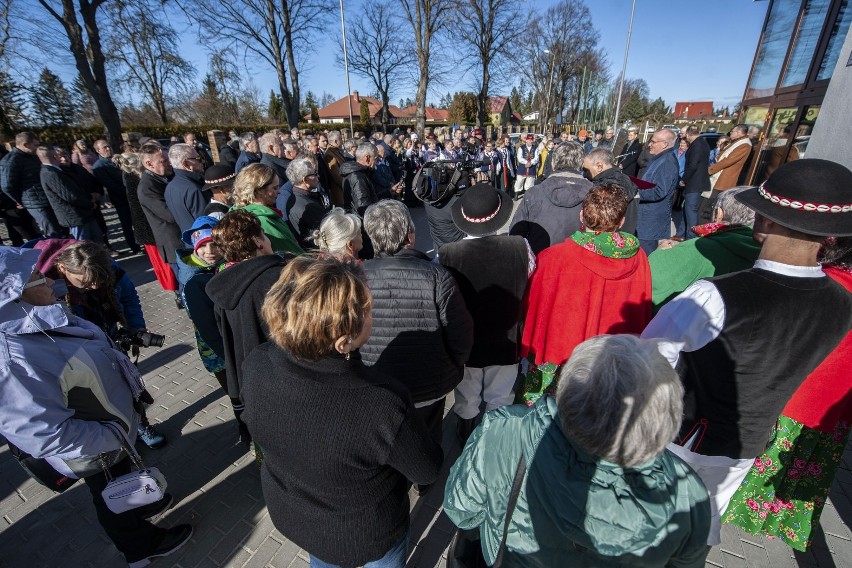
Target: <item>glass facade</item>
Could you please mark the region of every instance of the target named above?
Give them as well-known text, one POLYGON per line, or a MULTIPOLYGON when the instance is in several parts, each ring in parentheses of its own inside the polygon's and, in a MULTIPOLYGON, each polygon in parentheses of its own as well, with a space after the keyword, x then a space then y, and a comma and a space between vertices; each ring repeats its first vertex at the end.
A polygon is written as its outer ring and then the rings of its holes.
POLYGON ((747 99, 763 97, 772 95, 777 85, 795 26, 802 0, 775 0, 771 5, 771 12, 768 17, 761 43, 758 48, 758 52, 745 97, 747 99))
POLYGON ((849 0, 843 0, 836 20, 830 32, 829 42, 827 47, 818 72, 817 80, 821 80, 830 79, 833 73, 845 39, 852 22, 852 10, 849 4, 849 0))
POLYGON ((802 84, 806 81, 809 69, 819 42, 826 15, 831 4, 831 0, 807 0, 794 40, 787 66, 780 87, 788 87, 802 84))

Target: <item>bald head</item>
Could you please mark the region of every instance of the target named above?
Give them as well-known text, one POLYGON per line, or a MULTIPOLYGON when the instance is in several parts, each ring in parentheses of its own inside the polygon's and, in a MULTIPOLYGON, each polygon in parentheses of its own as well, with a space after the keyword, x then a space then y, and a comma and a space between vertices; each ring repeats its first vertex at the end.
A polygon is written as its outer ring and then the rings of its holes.
POLYGON ((668 129, 663 129, 654 132, 648 143, 648 148, 651 155, 656 155, 673 147, 676 137, 675 133, 668 129))

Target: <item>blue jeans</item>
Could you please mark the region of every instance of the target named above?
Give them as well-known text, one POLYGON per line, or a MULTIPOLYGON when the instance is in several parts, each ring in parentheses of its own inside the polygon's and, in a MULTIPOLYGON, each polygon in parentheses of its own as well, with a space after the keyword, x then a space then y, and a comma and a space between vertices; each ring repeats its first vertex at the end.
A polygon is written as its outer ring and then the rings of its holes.
POLYGON ((692 227, 699 224, 698 213, 701 196, 701 192, 692 192, 684 194, 683 214, 685 222, 685 238, 688 239, 695 238, 698 236, 692 231, 692 227))
POLYGON ((659 240, 657 239, 643 239, 639 239, 640 244, 640 248, 648 255, 658 248, 659 240))
POLYGON ((26 209, 30 214, 44 237, 49 238, 61 238, 66 236, 67 232, 58 222, 52 209, 48 208, 44 209, 30 208, 26 209))
MULTIPOLYGON (((402 539, 381 558, 374 561, 370 561, 363 565, 363 568, 404 568, 406 563, 408 538, 406 534, 402 539)), ((311 554, 310 557, 310 568, 340 568, 339 566, 327 563, 323 561, 311 554)))
POLYGON ((92 220, 83 225, 68 227, 73 239, 91 241, 101 243, 103 239, 103 234, 96 220, 92 218, 92 220))

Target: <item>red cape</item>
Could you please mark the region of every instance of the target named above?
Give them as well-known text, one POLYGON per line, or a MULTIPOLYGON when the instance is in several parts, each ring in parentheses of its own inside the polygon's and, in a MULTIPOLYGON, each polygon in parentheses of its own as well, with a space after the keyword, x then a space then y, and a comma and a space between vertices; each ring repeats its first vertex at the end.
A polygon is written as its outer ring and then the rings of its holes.
POLYGON ((576 345, 587 339, 602 334, 641 333, 651 318, 651 273, 646 254, 641 249, 633 257, 621 259, 607 258, 583 248, 570 239, 546 249, 539 254, 536 270, 531 279, 526 300, 526 315, 521 348, 521 357, 534 352, 536 365, 545 362, 561 364, 567 361, 576 345))
MULTIPOLYGON (((840 419, 852 423, 852 332, 850 332, 816 369, 802 383, 784 409, 782 414, 799 422, 810 428, 826 432, 832 432, 840 419)), ((824 272, 852 293, 852 274, 828 266, 824 272)))

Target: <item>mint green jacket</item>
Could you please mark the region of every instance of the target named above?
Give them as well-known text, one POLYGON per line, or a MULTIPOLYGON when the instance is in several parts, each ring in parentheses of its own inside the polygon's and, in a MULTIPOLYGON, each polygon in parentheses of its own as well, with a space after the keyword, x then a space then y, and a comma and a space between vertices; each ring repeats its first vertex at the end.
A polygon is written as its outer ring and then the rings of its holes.
POLYGON ((504 567, 674 566, 679 567, 703 567, 708 550, 706 545, 710 524, 710 508, 707 491, 699 478, 686 464, 668 451, 640 468, 628 469, 598 459, 581 449, 564 434, 554 398, 548 395, 529 408, 518 405, 487 412, 481 426, 474 431, 458 461, 452 467, 445 490, 444 511, 457 526, 469 529, 479 526, 486 562, 493 564, 501 540, 506 508, 517 464, 522 453, 526 456, 527 472, 509 528, 504 567))

